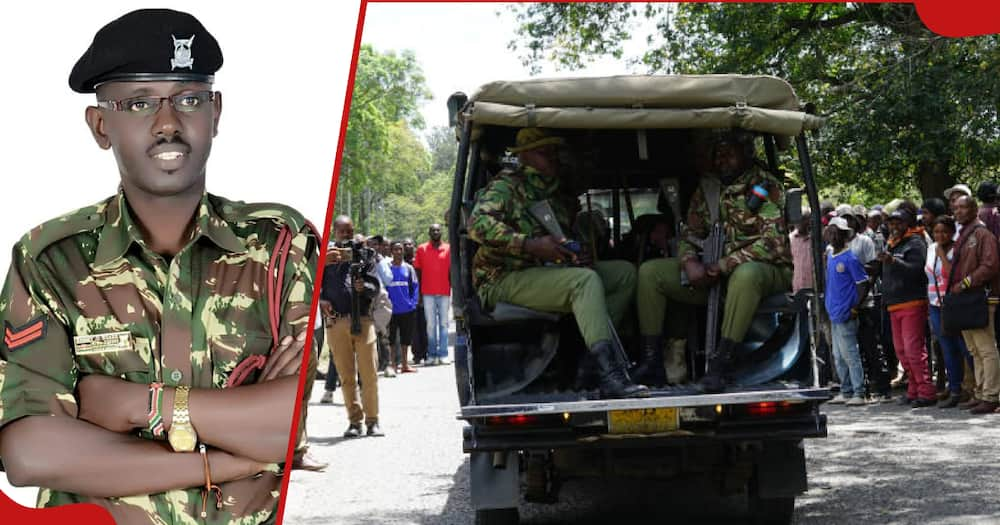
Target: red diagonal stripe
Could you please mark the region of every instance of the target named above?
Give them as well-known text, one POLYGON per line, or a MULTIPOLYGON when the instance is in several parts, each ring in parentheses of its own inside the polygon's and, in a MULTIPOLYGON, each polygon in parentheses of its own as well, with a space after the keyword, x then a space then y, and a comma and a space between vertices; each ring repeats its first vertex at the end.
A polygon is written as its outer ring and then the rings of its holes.
POLYGON ((9 349, 14 349, 25 345, 38 339, 42 336, 41 332, 36 332, 34 335, 28 338, 24 338, 19 340, 12 340, 9 338, 5 338, 5 341, 9 349))
POLYGON ((8 326, 4 339, 5 343, 10 350, 30 343, 36 340, 42 336, 42 330, 44 326, 44 321, 38 321, 32 325, 15 333, 8 326))
POLYGON ((33 338, 41 333, 41 329, 40 329, 25 333, 20 333, 16 335, 9 335, 4 338, 15 343, 16 343, 26 339, 33 338))
POLYGON ((8 328, 7 330, 6 337, 16 342, 17 341, 28 338, 41 332, 43 325, 43 321, 39 321, 29 327, 15 332, 8 328))

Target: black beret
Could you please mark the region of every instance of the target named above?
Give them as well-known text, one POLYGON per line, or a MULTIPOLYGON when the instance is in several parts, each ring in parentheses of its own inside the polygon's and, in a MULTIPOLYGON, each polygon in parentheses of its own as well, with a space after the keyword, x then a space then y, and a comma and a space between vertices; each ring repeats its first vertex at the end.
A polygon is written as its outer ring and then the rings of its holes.
POLYGON ((167 9, 144 9, 131 12, 109 23, 97 32, 90 46, 74 66, 69 78, 70 88, 79 93, 94 93, 99 84, 114 81, 193 81, 211 83, 215 72, 223 65, 222 53, 217 41, 196 18, 189 14, 167 9))

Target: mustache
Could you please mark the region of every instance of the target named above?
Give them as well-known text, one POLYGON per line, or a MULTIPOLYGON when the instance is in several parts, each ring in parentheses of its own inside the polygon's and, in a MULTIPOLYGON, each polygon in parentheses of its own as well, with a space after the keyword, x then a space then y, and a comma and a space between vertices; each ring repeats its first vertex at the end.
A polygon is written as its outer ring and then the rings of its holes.
POLYGON ((147 149, 147 153, 149 153, 155 148, 161 146, 165 144, 176 144, 181 145, 185 147, 190 150, 191 148, 189 144, 178 136, 174 136, 169 138, 159 138, 147 149))

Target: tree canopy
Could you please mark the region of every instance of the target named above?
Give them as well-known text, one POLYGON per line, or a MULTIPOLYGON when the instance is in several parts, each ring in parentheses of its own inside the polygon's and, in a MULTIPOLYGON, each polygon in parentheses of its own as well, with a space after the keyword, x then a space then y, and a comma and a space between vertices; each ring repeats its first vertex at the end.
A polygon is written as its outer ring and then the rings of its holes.
POLYGON ((762 4, 697 3, 640 5, 619 3, 589 4, 538 3, 513 6, 519 26, 511 46, 534 70, 545 59, 567 68, 579 68, 598 55, 624 58, 652 73, 685 74, 734 73, 775 75, 789 80, 803 101, 815 103, 819 114, 829 118, 813 147, 820 185, 849 185, 874 199, 886 200, 915 188, 925 196, 937 196, 956 181, 973 182, 1000 177, 1000 127, 997 116, 1000 97, 1000 38, 996 35, 955 39, 938 36, 923 26, 912 4, 762 4), (655 28, 647 38, 647 50, 639 56, 624 57, 623 42, 638 30, 641 22, 655 28))
POLYGON ((414 191, 419 185, 421 178, 427 176, 430 167, 428 153, 413 130, 423 128, 423 123, 419 111, 420 103, 431 96, 416 56, 412 51, 397 52, 393 51, 380 52, 366 43, 360 49, 352 97, 338 188, 337 209, 352 216, 360 229, 367 229, 373 212, 380 206, 385 196, 391 193, 414 191))

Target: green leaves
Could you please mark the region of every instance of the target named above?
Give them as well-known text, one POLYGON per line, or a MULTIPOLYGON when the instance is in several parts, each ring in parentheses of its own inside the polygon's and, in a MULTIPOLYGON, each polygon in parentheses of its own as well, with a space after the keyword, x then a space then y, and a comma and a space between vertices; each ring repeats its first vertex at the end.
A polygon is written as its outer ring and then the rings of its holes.
POLYGON ((869 205, 917 189, 926 196, 937 195, 957 179, 972 183, 988 178, 1000 178, 1000 123, 997 116, 1000 97, 1000 35, 958 39, 942 38, 925 29, 911 4, 698 3, 648 4, 640 13, 629 4, 538 4, 512 6, 521 25, 511 47, 521 52, 522 59, 537 71, 539 62, 546 59, 568 68, 581 68, 592 56, 622 56, 622 42, 631 37, 637 17, 656 24, 657 34, 650 36, 648 49, 635 59, 654 73, 693 74, 716 73, 769 74, 788 79, 803 101, 815 103, 828 123, 812 147, 820 186, 851 188, 872 199, 869 205))

